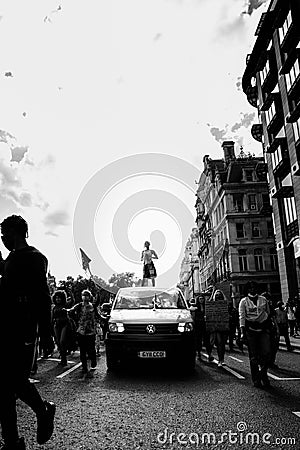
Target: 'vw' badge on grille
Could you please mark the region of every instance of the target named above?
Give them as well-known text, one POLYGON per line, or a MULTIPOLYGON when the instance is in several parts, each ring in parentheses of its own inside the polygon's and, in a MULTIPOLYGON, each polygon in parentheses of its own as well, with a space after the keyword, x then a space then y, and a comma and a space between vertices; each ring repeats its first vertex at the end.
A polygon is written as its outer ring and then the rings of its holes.
POLYGON ((154 325, 150 324, 148 326, 147 324, 146 330, 148 334, 152 334, 155 333, 156 330, 154 325))

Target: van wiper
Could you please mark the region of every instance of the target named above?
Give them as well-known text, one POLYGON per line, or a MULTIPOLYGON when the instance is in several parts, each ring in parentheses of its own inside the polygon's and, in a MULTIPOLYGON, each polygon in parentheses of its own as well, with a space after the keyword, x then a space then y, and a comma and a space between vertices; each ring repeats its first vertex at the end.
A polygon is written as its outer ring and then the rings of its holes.
POLYGON ((157 307, 156 302, 156 293, 155 296, 153 300, 152 299, 153 303, 153 311, 156 311, 156 305, 157 307))

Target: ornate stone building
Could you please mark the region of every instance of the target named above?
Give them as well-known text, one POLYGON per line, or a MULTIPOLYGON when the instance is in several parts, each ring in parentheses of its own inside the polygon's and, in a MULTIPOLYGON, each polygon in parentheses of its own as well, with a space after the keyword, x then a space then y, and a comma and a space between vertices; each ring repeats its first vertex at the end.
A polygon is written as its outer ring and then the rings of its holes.
POLYGON ((225 141, 222 145, 225 158, 212 160, 207 154, 204 158, 204 169, 199 180, 196 205, 197 215, 196 219, 199 236, 199 266, 200 288, 203 292, 211 286, 221 285, 237 304, 244 293, 245 282, 253 279, 259 283, 261 292, 268 291, 276 298, 280 299, 280 288, 277 257, 275 246, 272 218, 272 211, 269 199, 268 187, 266 175, 266 166, 263 158, 245 154, 243 150, 235 157, 234 141, 225 141))

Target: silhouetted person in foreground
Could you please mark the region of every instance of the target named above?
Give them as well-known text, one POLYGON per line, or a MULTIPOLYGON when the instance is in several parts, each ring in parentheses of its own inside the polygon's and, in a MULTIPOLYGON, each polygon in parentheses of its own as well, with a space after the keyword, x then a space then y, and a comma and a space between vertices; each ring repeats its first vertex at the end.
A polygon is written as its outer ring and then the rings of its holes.
POLYGON ((53 433, 55 409, 55 404, 42 399, 35 385, 30 383, 29 378, 31 368, 33 363, 37 337, 40 336, 43 347, 52 351, 54 346, 53 339, 51 335, 51 300, 46 278, 47 268, 47 258, 35 248, 28 245, 26 239, 28 235, 28 224, 21 216, 13 215, 8 217, 0 224, 2 241, 4 245, 10 252, 5 261, 1 254, 0 271, 2 275, 0 289, 1 312, 0 317, 0 353, 3 364, 0 373, 0 419, 4 443, 3 450, 17 450, 26 448, 24 438, 18 436, 16 405, 16 398, 20 399, 33 409, 37 418, 37 442, 41 445, 48 441, 53 433))

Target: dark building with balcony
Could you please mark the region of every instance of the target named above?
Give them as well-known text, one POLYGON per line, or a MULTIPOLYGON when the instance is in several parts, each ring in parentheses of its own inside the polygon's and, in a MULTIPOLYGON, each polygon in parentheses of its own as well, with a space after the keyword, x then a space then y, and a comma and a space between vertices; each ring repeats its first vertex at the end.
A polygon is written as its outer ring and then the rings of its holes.
POLYGON ((267 179, 267 169, 263 157, 257 157, 250 154, 245 154, 243 150, 235 157, 234 141, 225 141, 222 145, 225 158, 212 160, 207 154, 204 158, 204 170, 200 177, 198 185, 196 206, 197 214, 196 222, 198 227, 199 245, 199 268, 200 290, 204 291, 211 286, 227 287, 227 291, 237 305, 244 292, 245 284, 252 279, 259 283, 261 292, 268 291, 273 295, 274 299, 281 299, 277 256, 275 245, 272 218, 272 208, 270 203, 267 179))
POLYGON ((242 86, 250 104, 258 109, 259 122, 252 127, 252 134, 254 138, 262 143, 268 170, 268 176, 273 214, 282 295, 284 301, 300 293, 300 244, 299 237, 300 215, 300 0, 271 0, 268 11, 262 15, 255 34, 257 37, 251 54, 247 56, 246 67, 242 81, 242 86))

